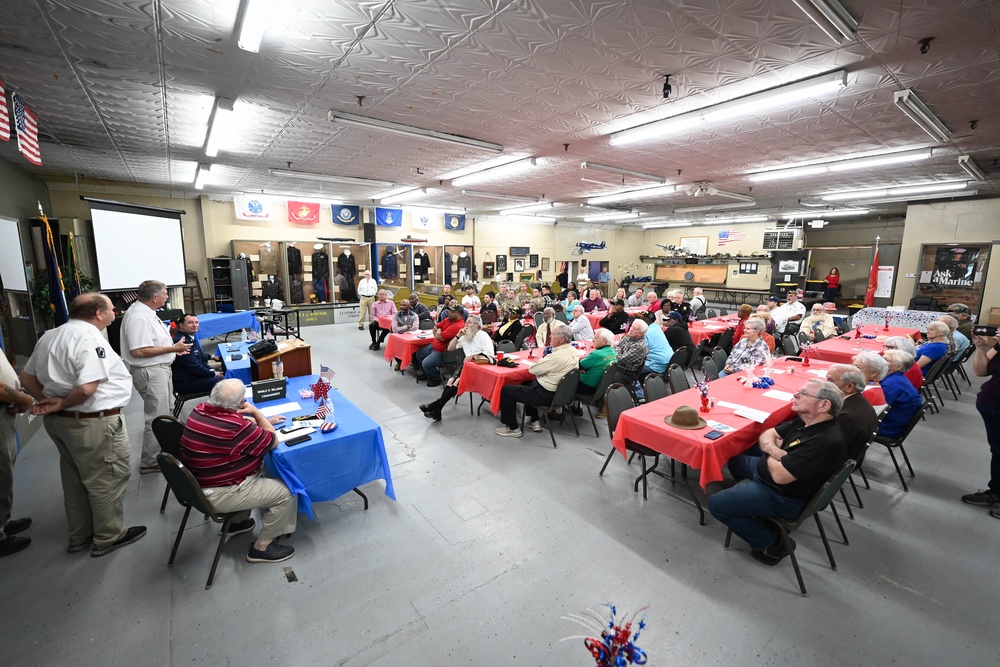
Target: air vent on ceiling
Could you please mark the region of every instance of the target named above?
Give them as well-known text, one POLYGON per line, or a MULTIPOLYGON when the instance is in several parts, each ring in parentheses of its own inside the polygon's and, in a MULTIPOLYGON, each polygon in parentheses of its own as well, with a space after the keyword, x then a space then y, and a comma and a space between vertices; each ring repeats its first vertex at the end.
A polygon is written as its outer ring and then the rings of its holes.
POLYGON ((801 249, 803 242, 801 229, 768 229, 764 231, 763 240, 763 250, 796 250, 801 249))

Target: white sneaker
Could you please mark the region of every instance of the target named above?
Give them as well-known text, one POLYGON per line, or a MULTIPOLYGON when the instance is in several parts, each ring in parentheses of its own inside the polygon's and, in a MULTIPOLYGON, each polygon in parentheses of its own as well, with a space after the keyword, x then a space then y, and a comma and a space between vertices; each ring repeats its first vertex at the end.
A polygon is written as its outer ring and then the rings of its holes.
POLYGON ((534 432, 538 432, 542 431, 542 426, 541 421, 535 420, 528 423, 528 428, 534 432))
POLYGON ((512 430, 505 426, 502 427, 495 430, 496 434, 503 437, 522 437, 522 432, 520 428, 517 428, 512 430))

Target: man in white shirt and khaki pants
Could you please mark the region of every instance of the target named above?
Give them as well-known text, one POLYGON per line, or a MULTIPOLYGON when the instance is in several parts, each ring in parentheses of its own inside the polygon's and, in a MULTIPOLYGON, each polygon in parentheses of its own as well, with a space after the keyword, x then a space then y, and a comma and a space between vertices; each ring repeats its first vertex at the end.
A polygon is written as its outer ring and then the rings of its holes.
POLYGON ((371 270, 365 270, 363 279, 359 281, 357 291, 359 296, 360 310, 358 325, 359 330, 364 329, 368 322, 371 307, 378 292, 378 283, 371 276, 371 270))
POLYGON ((128 366, 134 385, 144 402, 144 427, 140 467, 140 474, 159 472, 159 468, 156 459, 161 449, 151 429, 152 420, 158 416, 171 414, 172 376, 171 365, 177 354, 188 354, 191 346, 182 339, 173 344, 167 328, 155 311, 164 306, 167 300, 167 286, 160 281, 148 280, 138 286, 138 300, 129 307, 123 318, 120 335, 120 346, 122 358, 128 366))

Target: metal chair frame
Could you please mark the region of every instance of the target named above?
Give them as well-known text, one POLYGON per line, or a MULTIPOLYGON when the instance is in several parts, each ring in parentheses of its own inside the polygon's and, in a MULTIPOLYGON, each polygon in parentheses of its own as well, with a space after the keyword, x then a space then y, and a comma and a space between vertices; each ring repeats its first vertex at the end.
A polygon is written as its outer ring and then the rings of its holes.
MULTIPOLYGON (((573 414, 569 407, 574 399, 579 378, 580 371, 575 369, 563 376, 560 380, 554 393, 552 401, 549 406, 535 406, 541 413, 544 418, 545 424, 548 429, 554 449, 557 446, 549 414, 559 408, 565 408, 562 414, 569 414, 576 434, 579 438, 579 431, 573 414)), ((523 432, 526 413, 522 412, 521 427, 523 432)))

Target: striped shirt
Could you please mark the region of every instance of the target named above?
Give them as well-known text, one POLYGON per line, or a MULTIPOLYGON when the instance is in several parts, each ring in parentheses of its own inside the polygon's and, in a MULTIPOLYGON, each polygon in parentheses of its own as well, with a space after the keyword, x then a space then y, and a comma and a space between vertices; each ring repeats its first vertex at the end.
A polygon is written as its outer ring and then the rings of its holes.
POLYGON ((189 416, 181 440, 183 462, 190 470, 203 488, 221 487, 238 484, 261 468, 263 456, 271 447, 274 441, 274 433, 262 429, 254 422, 233 411, 221 409, 206 402, 198 405, 189 416))

